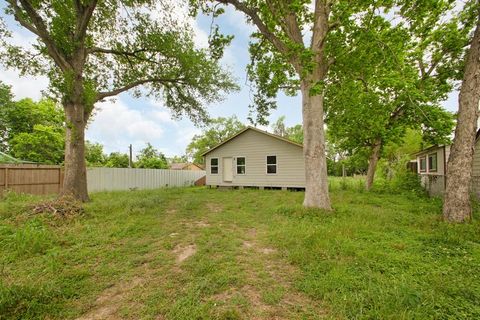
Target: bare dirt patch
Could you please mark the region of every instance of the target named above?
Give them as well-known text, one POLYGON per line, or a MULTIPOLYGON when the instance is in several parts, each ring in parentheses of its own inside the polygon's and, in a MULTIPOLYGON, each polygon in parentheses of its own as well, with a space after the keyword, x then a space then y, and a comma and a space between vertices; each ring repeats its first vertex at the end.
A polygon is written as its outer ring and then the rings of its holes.
POLYGON ((253 243, 249 241, 243 241, 243 247, 247 249, 249 249, 253 247, 253 243))
POLYGON ((206 206, 209 211, 214 213, 218 213, 224 210, 223 205, 222 205, 218 203, 207 203, 206 206))
POLYGON ((166 213, 169 214, 173 214, 177 213, 177 209, 175 208, 170 208, 166 210, 166 213))
POLYGON ((196 226, 202 228, 208 227, 211 225, 207 222, 203 221, 199 221, 195 223, 196 226))
POLYGON ((136 277, 128 281, 117 284, 105 290, 96 300, 93 308, 87 313, 76 319, 79 320, 113 320, 122 319, 117 314, 119 309, 124 305, 124 301, 127 297, 130 291, 144 283, 146 279, 138 277, 136 277))
POLYGON ((187 246, 184 246, 178 245, 174 248, 173 252, 176 256, 176 263, 181 263, 193 255, 197 252, 197 249, 195 244, 191 244, 187 246))
POLYGON ((263 248, 259 249, 260 252, 264 254, 272 254, 278 252, 274 249, 270 248, 263 248))

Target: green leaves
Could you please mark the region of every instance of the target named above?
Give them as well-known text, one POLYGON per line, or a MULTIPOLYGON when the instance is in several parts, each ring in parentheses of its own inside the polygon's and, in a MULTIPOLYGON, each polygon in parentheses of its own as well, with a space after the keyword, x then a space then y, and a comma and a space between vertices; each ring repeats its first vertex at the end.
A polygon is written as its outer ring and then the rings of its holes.
POLYGON ((140 153, 137 157, 137 162, 135 163, 135 167, 139 168, 168 169, 168 164, 165 155, 157 150, 148 142, 146 147, 140 151, 140 153))
POLYGON ((209 149, 215 146, 245 128, 244 124, 240 122, 236 116, 233 116, 229 118, 224 118, 220 117, 215 119, 211 119, 199 135, 195 135, 186 149, 186 155, 193 160, 194 163, 203 163, 203 158, 202 154, 209 149))
POLYGON ((432 1, 417 9, 417 2, 396 1, 397 8, 388 9, 385 16, 366 15, 346 32, 336 34, 337 40, 344 39, 345 45, 332 48, 336 56, 335 63, 330 70, 325 102, 327 113, 327 123, 332 137, 337 145, 345 150, 358 152, 363 148, 369 148, 378 137, 386 144, 390 142, 401 142, 408 128, 422 131, 425 142, 432 143, 446 143, 453 127, 452 115, 440 107, 440 103, 452 89, 452 85, 461 73, 461 63, 464 50, 466 33, 457 16, 451 14, 451 1, 432 1))
POLYGON ((9 153, 24 160, 49 163, 61 163, 63 155, 63 147, 64 121, 63 110, 56 104, 52 101, 46 99, 35 102, 30 99, 24 99, 17 101, 12 101, 13 97, 6 86, 0 85, 0 143, 1 151, 9 153), (54 153, 50 156, 45 153, 48 149, 54 153), (63 138, 58 141, 58 134, 63 138))
MULTIPOLYGON (((182 16, 182 3, 155 1, 89 1, 85 2, 50 0, 34 3, 32 9, 12 0, 7 7, 6 12, 15 16, 24 26, 38 37, 38 45, 27 49, 12 45, 4 24, 0 24, 1 62, 8 66, 17 68, 26 74, 44 74, 50 78, 50 88, 53 94, 64 102, 83 103, 87 118, 92 112, 95 102, 132 89, 135 96, 145 95, 162 100, 166 106, 171 108, 176 116, 186 115, 196 122, 206 120, 205 104, 223 99, 223 94, 238 89, 229 73, 224 70, 218 62, 226 45, 230 43, 232 37, 220 34, 217 28, 213 30, 208 49, 197 49, 191 39, 193 34, 187 16, 182 16)), ((215 14, 221 14, 223 9, 218 9, 215 14)))
POLYGON ((63 161, 64 153, 64 133, 56 127, 36 124, 31 132, 23 132, 16 135, 9 141, 12 155, 19 159, 48 164, 58 164, 63 161))

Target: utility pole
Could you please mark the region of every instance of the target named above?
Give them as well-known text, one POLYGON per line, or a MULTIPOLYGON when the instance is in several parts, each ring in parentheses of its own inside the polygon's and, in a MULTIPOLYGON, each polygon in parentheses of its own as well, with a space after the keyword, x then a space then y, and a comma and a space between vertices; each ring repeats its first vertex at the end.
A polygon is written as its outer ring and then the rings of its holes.
POLYGON ((129 168, 132 168, 132 144, 130 144, 129 147, 129 168))

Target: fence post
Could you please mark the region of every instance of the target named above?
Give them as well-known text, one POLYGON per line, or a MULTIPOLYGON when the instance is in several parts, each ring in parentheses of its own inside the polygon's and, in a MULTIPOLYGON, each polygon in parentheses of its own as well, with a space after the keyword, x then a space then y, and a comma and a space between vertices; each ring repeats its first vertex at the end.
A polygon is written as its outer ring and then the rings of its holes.
POLYGON ((5 177, 4 175, 5 183, 5 190, 9 189, 8 188, 8 167, 5 167, 5 177))

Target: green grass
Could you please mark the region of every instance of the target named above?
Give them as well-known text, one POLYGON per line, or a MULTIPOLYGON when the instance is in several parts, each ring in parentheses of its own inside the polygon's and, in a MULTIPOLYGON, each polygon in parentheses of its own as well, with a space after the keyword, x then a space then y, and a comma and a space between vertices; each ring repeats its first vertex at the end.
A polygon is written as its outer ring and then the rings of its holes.
POLYGON ((248 190, 215 190, 195 188, 103 193, 93 194, 84 216, 62 221, 43 215, 31 215, 30 206, 41 198, 10 194, 0 202, 0 319, 72 319, 97 312, 129 319, 269 319, 275 316, 286 319, 448 319, 480 319, 480 224, 448 225, 440 220, 441 200, 417 197, 412 194, 396 194, 365 192, 359 180, 333 179, 330 184, 334 213, 302 208, 303 192, 248 190), (190 245, 197 251, 180 263, 177 258, 190 245))

